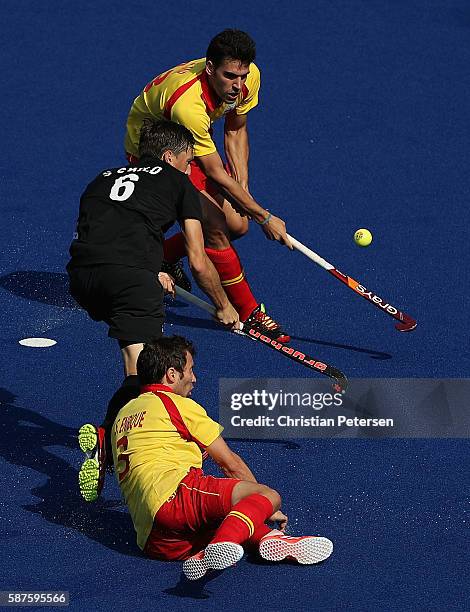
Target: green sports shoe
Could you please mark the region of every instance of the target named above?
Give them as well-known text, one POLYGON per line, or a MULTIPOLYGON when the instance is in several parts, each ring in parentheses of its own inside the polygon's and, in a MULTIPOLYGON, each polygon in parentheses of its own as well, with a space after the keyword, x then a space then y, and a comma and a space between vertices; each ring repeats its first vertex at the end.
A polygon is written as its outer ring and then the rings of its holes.
POLYGON ((85 453, 86 458, 81 467, 79 472, 78 479, 80 492, 84 500, 88 502, 94 502, 99 496, 104 484, 106 460, 105 437, 105 431, 103 427, 96 427, 91 424, 85 424, 80 429, 78 433, 78 440, 80 448, 85 453))

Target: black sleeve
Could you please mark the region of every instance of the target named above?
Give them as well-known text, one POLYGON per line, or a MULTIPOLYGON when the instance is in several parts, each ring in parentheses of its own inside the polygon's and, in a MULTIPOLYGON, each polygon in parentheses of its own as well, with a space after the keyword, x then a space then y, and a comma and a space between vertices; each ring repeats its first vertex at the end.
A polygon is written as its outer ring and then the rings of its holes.
POLYGON ((202 222, 202 211, 198 192, 192 184, 187 176, 183 176, 181 194, 177 206, 177 217, 179 222, 185 219, 195 219, 202 222))

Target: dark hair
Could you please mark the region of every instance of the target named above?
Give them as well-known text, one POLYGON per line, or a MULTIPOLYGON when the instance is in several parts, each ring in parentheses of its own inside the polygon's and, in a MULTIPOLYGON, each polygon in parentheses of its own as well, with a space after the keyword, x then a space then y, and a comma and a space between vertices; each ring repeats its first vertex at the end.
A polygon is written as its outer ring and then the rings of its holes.
POLYGON ((148 155, 161 159, 165 150, 170 150, 176 155, 186 150, 194 145, 195 141, 191 132, 184 126, 171 121, 154 121, 150 119, 144 119, 140 132, 139 153, 139 158, 148 155))
POLYGON ((195 349, 193 345, 190 341, 183 337, 175 335, 170 337, 164 337, 146 344, 139 355, 137 362, 137 374, 142 385, 160 383, 163 379, 168 369, 172 367, 182 374, 187 360, 187 353, 195 356, 195 349))
POLYGON ((238 60, 243 64, 249 64, 254 61, 256 53, 256 48, 255 43, 249 35, 243 31, 232 29, 227 29, 216 35, 211 41, 207 50, 206 56, 206 60, 210 60, 216 68, 222 64, 225 59, 238 60))

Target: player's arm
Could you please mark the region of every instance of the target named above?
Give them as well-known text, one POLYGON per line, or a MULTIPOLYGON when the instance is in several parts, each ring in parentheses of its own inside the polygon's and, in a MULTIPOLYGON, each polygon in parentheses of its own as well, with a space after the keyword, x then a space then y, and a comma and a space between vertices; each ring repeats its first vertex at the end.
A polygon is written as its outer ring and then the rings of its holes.
POLYGON ((282 219, 271 214, 254 200, 251 196, 238 182, 228 175, 223 166, 222 160, 218 152, 214 152, 207 155, 204 155, 197 158, 201 165, 206 175, 217 183, 230 194, 230 195, 249 216, 262 226, 263 231, 268 239, 275 240, 287 245, 291 249, 293 248, 286 236, 286 228, 285 223, 282 219))
MULTIPOLYGON (((221 436, 219 436, 206 449, 210 457, 216 462, 227 478, 234 478, 245 481, 257 483, 257 480, 249 468, 239 455, 233 452, 221 436)), ((280 530, 284 530, 288 522, 288 518, 282 511, 278 510, 267 520, 277 523, 280 530)))
POLYGON ((198 285, 211 300, 216 308, 216 313, 215 318, 220 322, 226 325, 235 326, 239 321, 239 316, 228 299, 226 294, 221 285, 219 277, 215 268, 205 252, 203 234, 200 221, 196 219, 184 219, 181 223, 190 269, 198 285))
POLYGON ((221 436, 219 436, 205 449, 209 455, 218 465, 226 477, 239 479, 244 481, 257 482, 255 477, 249 468, 239 455, 233 452, 221 436))
POLYGON ((226 116, 224 128, 224 143, 226 156, 228 161, 232 176, 242 187, 245 191, 249 192, 248 185, 248 171, 249 143, 247 125, 247 114, 239 115, 233 112, 226 116))

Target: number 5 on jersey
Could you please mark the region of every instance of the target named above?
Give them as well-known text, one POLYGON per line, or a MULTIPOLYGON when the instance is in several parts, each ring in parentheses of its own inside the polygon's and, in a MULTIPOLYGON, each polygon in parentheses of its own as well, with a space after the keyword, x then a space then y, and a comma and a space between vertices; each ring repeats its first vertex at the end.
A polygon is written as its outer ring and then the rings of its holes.
MULTIPOLYGON (((118 473, 119 481, 120 482, 124 479, 128 472, 130 468, 130 460, 129 456, 122 451, 117 457, 117 464, 116 468, 118 473)), ((118 450, 126 451, 128 446, 128 440, 127 436, 124 436, 117 440, 116 445, 118 450)))

